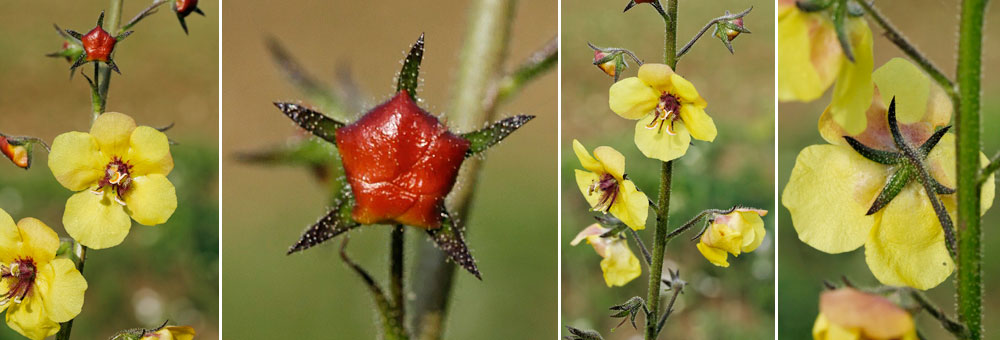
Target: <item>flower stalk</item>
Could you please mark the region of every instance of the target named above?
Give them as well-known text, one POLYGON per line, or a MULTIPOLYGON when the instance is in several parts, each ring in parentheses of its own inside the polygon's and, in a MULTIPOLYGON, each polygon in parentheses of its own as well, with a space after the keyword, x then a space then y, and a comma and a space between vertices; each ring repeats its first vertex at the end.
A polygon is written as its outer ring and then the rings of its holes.
POLYGON ((752 6, 747 9, 739 13, 733 14, 729 14, 718 17, 711 20, 689 41, 677 52, 676 58, 679 59, 689 51, 692 46, 711 28, 715 25, 720 22, 744 18, 753 8, 752 6))
POLYGON ((986 0, 964 0, 962 4, 960 18, 959 41, 957 68, 957 83, 960 99, 955 103, 956 119, 956 145, 958 188, 958 221, 959 243, 958 272, 956 279, 959 320, 969 328, 969 339, 978 340, 982 338, 983 331, 982 318, 982 246, 981 242, 982 234, 980 216, 981 203, 979 179, 980 163, 980 140, 981 128, 980 105, 983 30, 986 0))
MULTIPOLYGON (((655 340, 659 333, 658 321, 660 297, 661 278, 665 248, 668 240, 665 236, 669 233, 668 219, 669 215, 669 208, 673 170, 673 161, 661 162, 659 194, 657 204, 656 224, 653 236, 654 242, 648 282, 647 303, 650 310, 646 320, 645 340, 655 340)), ((678 0, 667 0, 666 13, 664 17, 665 24, 664 53, 664 63, 676 71, 677 55, 676 37, 678 0)))

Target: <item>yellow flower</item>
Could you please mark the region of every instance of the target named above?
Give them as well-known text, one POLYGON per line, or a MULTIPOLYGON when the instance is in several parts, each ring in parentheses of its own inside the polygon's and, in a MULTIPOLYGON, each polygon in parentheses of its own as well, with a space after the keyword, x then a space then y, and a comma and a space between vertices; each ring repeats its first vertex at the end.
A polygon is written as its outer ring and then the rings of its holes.
POLYGON ((139 340, 192 340, 196 334, 194 329, 192 327, 184 326, 167 326, 155 332, 146 334, 139 340))
POLYGON ((830 110, 834 120, 853 135, 865 129, 863 115, 872 95, 871 74, 874 64, 872 52, 872 33, 864 18, 847 18, 845 23, 854 61, 849 60, 843 52, 829 14, 821 11, 809 13, 799 9, 794 0, 780 0, 779 4, 778 53, 778 70, 779 76, 778 93, 780 101, 812 101, 820 97, 836 78, 830 110))
MULTIPOLYGON (((881 164, 864 157, 846 143, 844 136, 850 136, 866 146, 880 150, 895 151, 896 147, 888 130, 887 111, 884 98, 896 97, 901 132, 912 145, 921 145, 940 127, 950 120, 951 108, 938 93, 938 88, 922 86, 927 80, 924 74, 903 59, 894 59, 873 74, 874 95, 866 114, 868 126, 859 134, 851 135, 830 116, 829 110, 822 116, 819 124, 821 133, 830 144, 809 146, 800 152, 782 196, 782 203, 789 211, 800 240, 821 251, 833 254, 851 251, 864 245, 867 264, 874 275, 882 284, 927 289, 935 287, 946 279, 954 269, 954 264, 947 250, 941 226, 921 184, 915 180, 909 181, 889 203, 873 212, 875 202, 891 177, 901 167, 881 164)), ((954 188, 956 184, 954 134, 944 134, 925 159, 932 177, 946 187, 954 188)), ((991 177, 983 186, 981 213, 985 213, 993 204, 995 180, 991 177)), ((957 205, 955 195, 937 194, 953 219, 957 205)), ((987 157, 980 152, 983 165, 987 163, 987 157)))
POLYGON ((67 201, 63 221, 66 231, 80 243, 88 247, 100 249, 115 246, 123 241, 131 226, 130 217, 140 224, 153 226, 166 222, 176 209, 177 203, 175 188, 166 177, 174 167, 166 134, 147 126, 136 127, 135 121, 129 116, 119 113, 104 113, 96 120, 89 133, 71 132, 58 135, 53 143, 49 157, 49 167, 59 183, 68 189, 77 192, 67 201))
POLYGON ((728 267, 727 252, 737 256, 744 252, 750 252, 756 249, 762 242, 766 234, 763 221, 761 217, 767 214, 767 210, 745 209, 738 209, 728 214, 716 217, 712 223, 701 237, 697 247, 704 257, 717 266, 728 267))
POLYGON ((914 340, 918 339, 913 319, 910 314, 883 297, 858 291, 852 288, 844 288, 822 292, 820 300, 820 313, 815 323, 812 331, 814 340, 914 340))
POLYGON ((624 238, 617 236, 602 238, 601 235, 611 230, 611 229, 604 228, 597 224, 593 224, 579 233, 571 243, 571 245, 575 246, 585 239, 603 259, 600 264, 607 287, 622 286, 641 275, 641 266, 638 259, 630 249, 627 242, 624 238))
POLYGON ((33 218, 24 218, 16 224, 10 215, 0 208, 0 294, 0 313, 6 309, 6 322, 9 327, 28 338, 39 340, 57 333, 60 328, 59 323, 68 321, 76 317, 80 312, 83 304, 87 283, 72 261, 64 258, 56 258, 56 253, 61 243, 56 233, 41 221, 33 218))
POLYGON ((685 154, 692 138, 710 142, 715 139, 717 132, 714 122, 704 111, 707 103, 698 93, 693 84, 674 72, 667 64, 644 64, 639 69, 637 77, 630 77, 614 83, 609 90, 609 107, 617 114, 627 119, 638 120, 635 129, 635 143, 646 157, 667 161, 673 160, 685 154))
POLYGON ((585 170, 575 170, 577 185, 594 211, 600 211, 611 214, 633 229, 638 230, 644 229, 648 212, 649 202, 647 196, 638 190, 632 181, 625 179, 625 160, 623 155, 611 147, 603 146, 595 148, 593 158, 578 140, 574 140, 573 149, 585 170))

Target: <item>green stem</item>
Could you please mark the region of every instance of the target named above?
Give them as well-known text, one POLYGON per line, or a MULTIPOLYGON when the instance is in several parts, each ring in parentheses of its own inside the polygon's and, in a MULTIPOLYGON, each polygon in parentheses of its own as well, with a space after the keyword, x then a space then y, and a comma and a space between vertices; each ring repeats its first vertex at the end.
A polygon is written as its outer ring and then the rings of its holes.
POLYGON ((982 338, 983 329, 982 320, 982 252, 980 220, 980 192, 981 188, 978 184, 981 123, 980 118, 980 98, 981 66, 984 17, 987 0, 964 0, 962 4, 960 20, 957 80, 960 100, 955 103, 957 142, 956 146, 958 185, 957 192, 958 206, 959 257, 956 281, 958 301, 957 305, 959 320, 969 328, 969 339, 978 340, 982 338))
MULTIPOLYGON (((75 264, 77 269, 82 275, 86 258, 87 247, 73 241, 73 254, 76 258, 75 264)), ((72 331, 73 321, 75 320, 70 320, 60 324, 60 329, 56 335, 56 340, 68 340, 72 331)))
MULTIPOLYGON (((448 111, 450 125, 459 131, 475 131, 482 127, 484 122, 491 119, 495 112, 484 107, 483 98, 487 97, 491 87, 500 75, 507 50, 511 25, 515 12, 516 0, 477 0, 473 5, 469 18, 468 32, 461 53, 457 78, 453 88, 456 92, 448 111)), ((449 296, 452 288, 455 265, 447 260, 447 256, 430 242, 422 242, 418 251, 418 259, 414 274, 415 301, 411 328, 418 339, 427 340, 442 339, 449 296)), ((445 204, 460 217, 467 217, 481 161, 474 157, 466 160, 460 174, 462 183, 468 183, 452 192, 445 204)))
POLYGON ((953 101, 957 101, 958 97, 954 83, 928 58, 903 36, 901 32, 876 8, 866 0, 854 1, 864 8, 864 9, 874 21, 886 31, 885 36, 908 56, 912 59, 939 84, 946 93, 953 101))
MULTIPOLYGON (((665 247, 668 240, 665 236, 669 233, 668 221, 673 167, 673 163, 671 161, 661 163, 661 175, 658 201, 656 205, 658 209, 656 224, 653 237, 654 242, 652 260, 650 264, 650 270, 648 281, 647 303, 649 310, 646 320, 645 340, 654 340, 658 335, 658 317, 659 311, 661 279, 665 247)), ((672 68, 676 69, 677 56, 676 35, 676 28, 678 5, 678 0, 667 0, 666 16, 664 16, 665 25, 664 62, 672 68)))
POLYGON ((393 316, 396 320, 397 325, 404 325, 405 315, 404 282, 403 270, 405 263, 404 257, 405 235, 405 231, 402 225, 397 225, 392 228, 390 246, 391 251, 390 260, 390 285, 391 295, 393 302, 393 316))
MULTIPOLYGON (((93 113, 93 118, 95 121, 98 116, 106 111, 108 94, 111 76, 111 69, 106 65, 99 65, 100 76, 95 75, 95 79, 99 77, 102 81, 98 82, 98 94, 100 101, 93 104, 97 108, 93 113)), ((112 36, 117 36, 120 32, 122 8, 124 0, 111 0, 105 21, 105 30, 112 36)))

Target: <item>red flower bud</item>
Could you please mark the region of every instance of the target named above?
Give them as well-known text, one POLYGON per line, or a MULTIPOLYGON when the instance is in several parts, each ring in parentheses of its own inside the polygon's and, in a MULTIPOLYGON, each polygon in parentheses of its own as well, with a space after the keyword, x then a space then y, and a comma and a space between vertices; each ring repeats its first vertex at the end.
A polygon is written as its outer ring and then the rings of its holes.
POLYGON ((29 151, 25 145, 19 144, 16 145, 9 142, 8 138, 0 136, 0 151, 17 166, 21 168, 27 169, 30 165, 29 151))
POLYGON ((111 55, 117 42, 116 38, 112 36, 100 26, 97 26, 88 33, 84 35, 81 39, 85 53, 85 61, 94 61, 107 62, 111 59, 111 55))
POLYGON ((441 224, 444 198, 454 185, 460 167, 470 146, 469 141, 453 134, 438 119, 417 106, 404 89, 398 92, 393 98, 370 111, 357 121, 336 131, 336 143, 341 155, 346 175, 356 199, 352 217, 361 224, 402 224, 429 229, 439 228, 441 224))
POLYGON ((198 1, 196 0, 176 0, 174 6, 174 11, 179 14, 186 16, 194 12, 197 7, 198 1))
POLYGON ((601 60, 606 58, 609 54, 599 50, 595 50, 594 55, 594 61, 595 65, 599 67, 602 71, 612 77, 615 77, 616 73, 616 68, 617 64, 615 59, 610 59, 602 63, 601 60))

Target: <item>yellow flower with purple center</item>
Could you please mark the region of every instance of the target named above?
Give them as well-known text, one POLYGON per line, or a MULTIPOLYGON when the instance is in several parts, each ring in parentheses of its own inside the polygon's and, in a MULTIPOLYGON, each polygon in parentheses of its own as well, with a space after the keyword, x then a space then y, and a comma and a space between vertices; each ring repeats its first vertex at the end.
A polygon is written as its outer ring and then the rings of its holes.
POLYGON ((766 210, 739 208, 729 213, 715 218, 707 229, 702 235, 699 242, 696 246, 703 256, 716 266, 728 267, 727 253, 737 257, 742 253, 755 251, 763 241, 766 235, 763 221, 761 217, 767 214, 766 210))
POLYGON ((96 119, 89 133, 79 132, 69 132, 57 136, 53 143, 49 157, 49 167, 58 182, 67 189, 78 192, 67 201, 63 221, 67 233, 80 243, 88 247, 98 249, 111 247, 120 244, 127 235, 131 226, 130 218, 141 224, 150 226, 165 223, 176 209, 177 201, 174 185, 166 178, 174 166, 166 135, 156 129, 146 126, 137 127, 135 121, 125 114, 111 112, 103 114, 96 119))
POLYGON ((846 287, 834 290, 826 291, 821 294, 819 307, 820 311, 812 331, 814 340, 918 340, 913 318, 907 311, 881 296, 859 291, 852 288, 846 287))
POLYGON ((863 17, 849 17, 844 19, 846 38, 851 48, 852 61, 844 52, 829 12, 825 11, 808 12, 801 9, 795 0, 779 0, 778 29, 778 96, 780 101, 797 101, 808 102, 817 99, 836 81, 829 110, 834 120, 852 134, 857 134, 865 129, 864 113, 872 98, 871 74, 874 64, 872 49, 873 40, 871 30, 863 17))
MULTIPOLYGON (((833 254, 851 251, 864 245, 866 261, 874 276, 883 284, 927 289, 935 287, 946 279, 955 268, 945 243, 943 230, 925 191, 909 164, 890 161, 862 154, 859 150, 874 150, 890 153, 898 151, 889 129, 887 105, 894 96, 901 135, 912 145, 919 145, 930 175, 941 190, 934 190, 953 220, 957 205, 956 196, 943 189, 955 187, 955 137, 942 127, 950 121, 951 106, 938 88, 910 62, 896 58, 881 67, 873 74, 874 94, 866 113, 866 127, 861 133, 853 134, 837 123, 828 109, 820 119, 819 128, 821 134, 830 144, 808 146, 800 152, 782 196, 782 204, 791 212, 792 222, 800 240, 821 251, 833 254)), ((995 183, 992 175, 982 187, 981 214, 991 207, 994 197, 995 183)), ((986 155, 980 153, 983 165, 987 163, 986 155)))
POLYGON ((601 238, 601 235, 611 230, 594 223, 579 233, 571 243, 574 247, 585 239, 603 259, 600 263, 605 282, 608 287, 623 286, 641 275, 641 264, 629 247, 627 242, 623 237, 616 235, 601 238))
POLYGON ((638 230, 644 229, 648 213, 649 201, 646 195, 638 190, 633 182, 625 178, 625 160, 623 155, 611 147, 603 146, 596 148, 592 157, 587 150, 578 140, 573 140, 573 148, 575 153, 585 170, 575 170, 576 180, 579 188, 593 211, 598 211, 611 214, 633 229, 638 230))
POLYGON ((6 311, 6 324, 12 329, 30 339, 40 340, 57 333, 60 328, 59 324, 75 318, 80 312, 83 304, 87 283, 72 261, 65 258, 57 258, 56 254, 60 246, 58 235, 44 223, 34 218, 24 218, 15 224, 11 216, 0 208, 0 295, 0 312, 6 311))
POLYGON ((686 153, 692 138, 710 142, 715 139, 717 132, 714 122, 705 112, 706 102, 699 94, 693 84, 674 72, 667 64, 642 64, 636 77, 630 77, 614 83, 609 90, 609 106, 615 113, 624 118, 638 121, 635 128, 635 143, 645 156, 663 161, 669 161, 682 156, 686 153))

